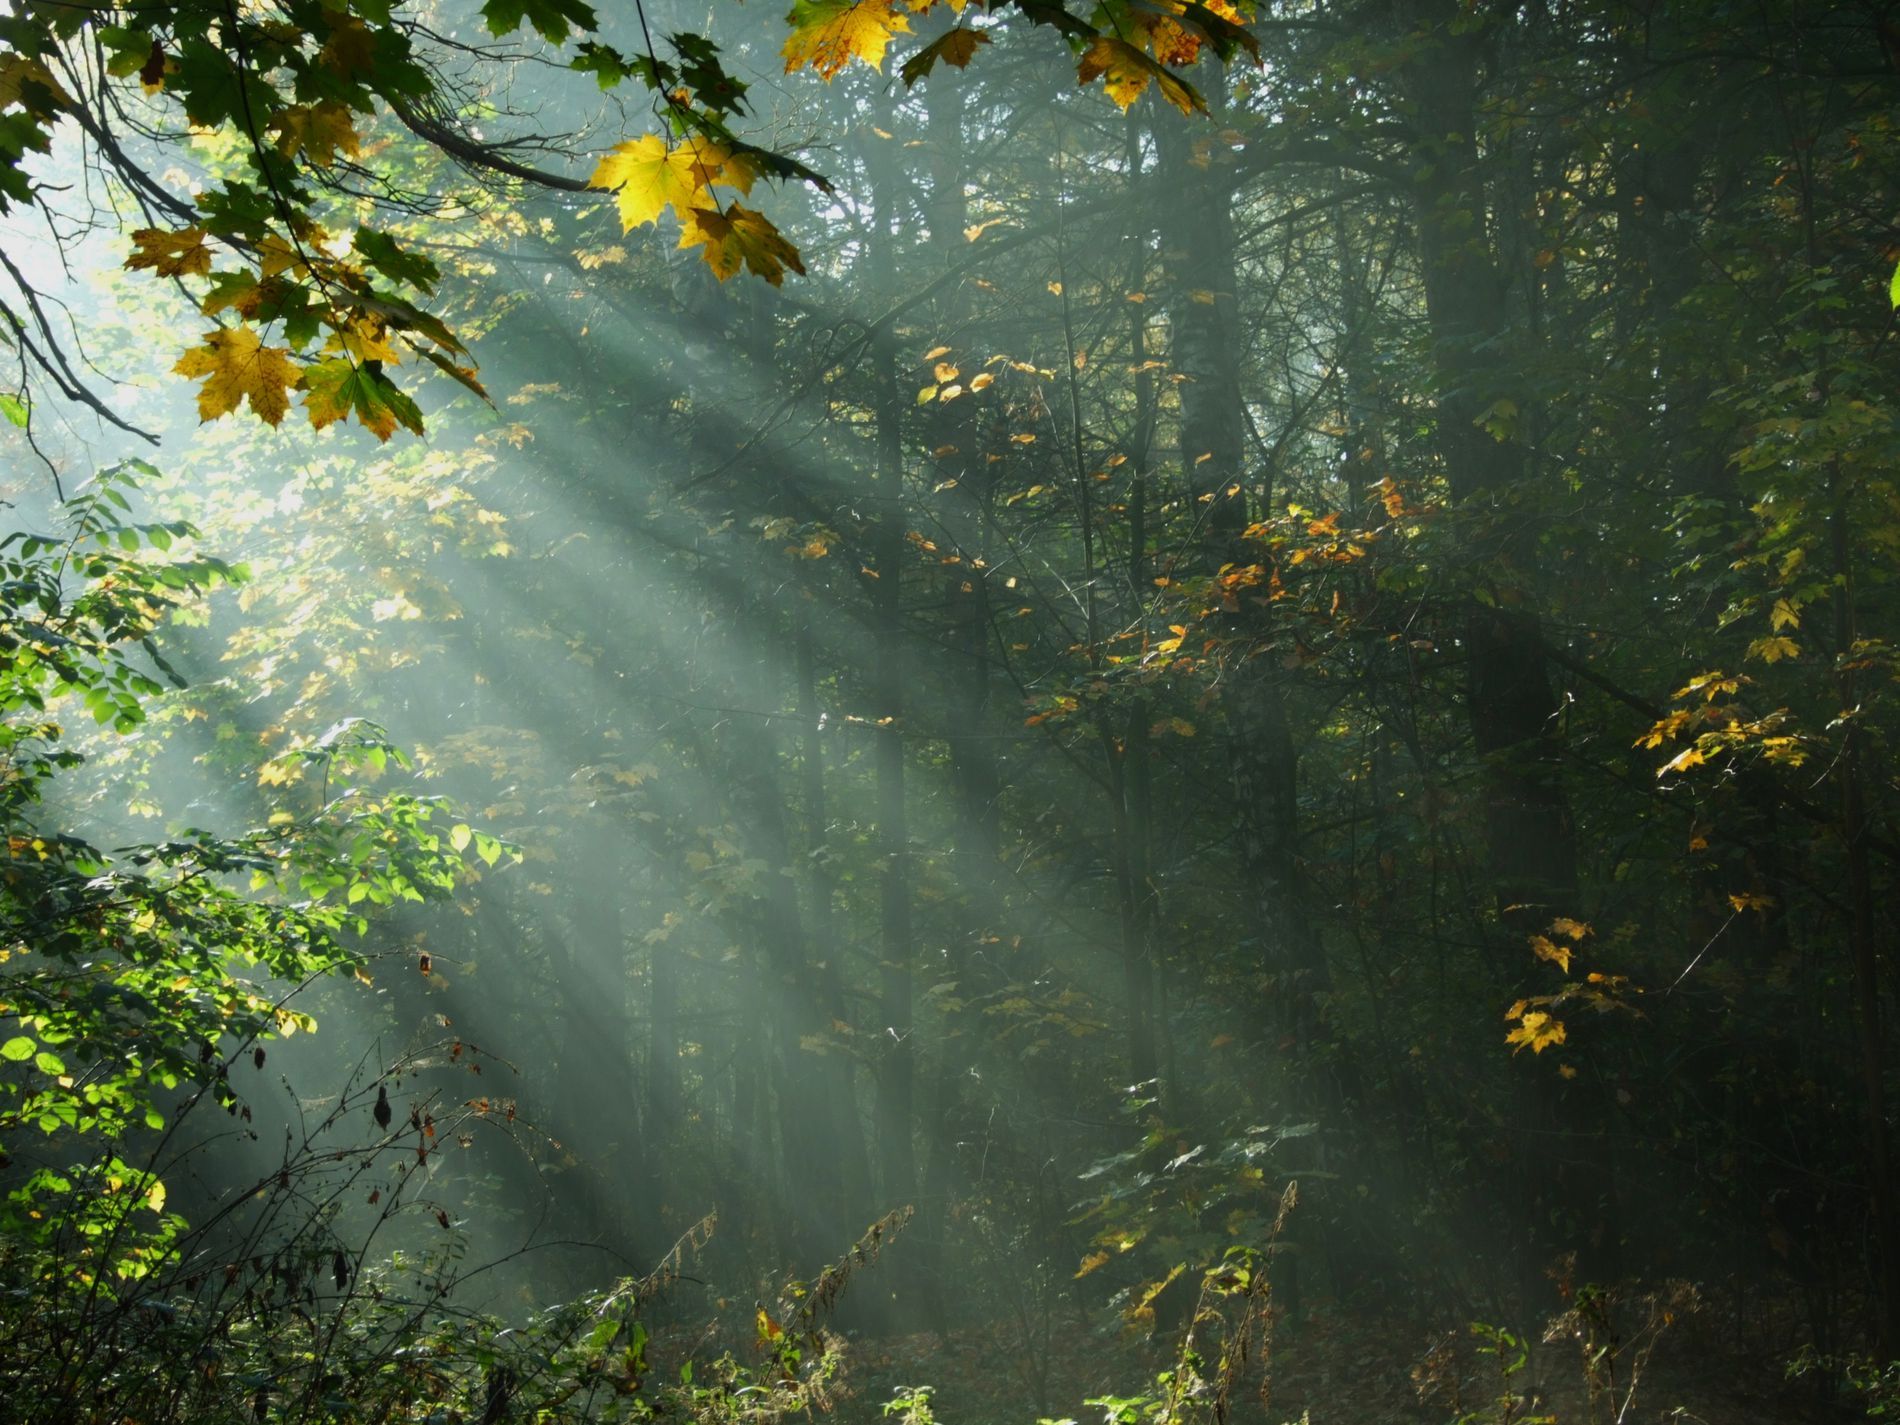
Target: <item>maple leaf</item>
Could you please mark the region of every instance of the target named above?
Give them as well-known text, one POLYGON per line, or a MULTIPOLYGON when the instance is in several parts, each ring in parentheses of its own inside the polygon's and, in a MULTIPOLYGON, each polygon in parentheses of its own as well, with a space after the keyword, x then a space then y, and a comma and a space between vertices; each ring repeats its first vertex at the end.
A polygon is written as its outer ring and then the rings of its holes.
POLYGON ((209 275, 213 253, 207 245, 207 235, 204 229, 193 226, 174 231, 152 228, 139 229, 132 234, 134 250, 123 265, 130 270, 151 269, 160 277, 176 277, 189 274, 209 275))
POLYGON ((18 102, 29 114, 47 116, 57 107, 72 107, 74 102, 70 94, 40 61, 18 53, 0 54, 0 110, 18 102))
POLYGON ((1086 85, 1101 77, 1108 96, 1125 112, 1144 93, 1151 82, 1157 83, 1164 97, 1185 115, 1206 109, 1205 101, 1200 94, 1149 56, 1125 41, 1107 36, 1097 36, 1084 53, 1077 70, 1078 83, 1086 85))
POLYGON ((1778 634, 1757 639, 1750 643, 1745 656, 1772 663, 1788 658, 1798 657, 1800 652, 1799 646, 1786 636, 1778 634))
POLYGON ((1532 935, 1530 939, 1531 948, 1538 959, 1557 964, 1562 971, 1568 972, 1573 952, 1572 947, 1558 944, 1544 935, 1532 935))
POLYGON ((319 63, 344 79, 372 72, 376 66, 375 54, 377 35, 361 19, 339 7, 333 9, 325 5, 321 12, 329 34, 318 55, 319 63))
POLYGON ((783 48, 786 73, 809 67, 829 82, 855 57, 877 70, 894 34, 910 31, 908 19, 894 11, 893 0, 797 0, 786 19, 793 29, 783 48))
POLYGON ((355 413, 360 423, 381 441, 388 441, 399 423, 419 435, 424 426, 416 403, 369 365, 358 366, 345 359, 337 358, 312 365, 304 372, 305 408, 314 429, 322 429, 355 413))
POLYGON ((379 361, 400 365, 402 355, 389 344, 386 327, 380 319, 372 315, 355 317, 335 329, 334 338, 336 345, 358 364, 369 361, 379 361))
POLYGON ((1566 1041, 1567 1034, 1565 1024, 1543 1011, 1525 1009, 1520 1015, 1518 1027, 1507 1034, 1506 1042, 1512 1045, 1515 1053, 1526 1047, 1531 1048, 1534 1054, 1541 1054, 1544 1049, 1566 1041))
POLYGON ((939 62, 961 69, 968 66, 980 46, 991 43, 989 35, 981 31, 960 27, 948 31, 916 53, 902 67, 900 73, 906 86, 911 87, 929 75, 939 62))
POLYGON ((348 106, 336 101, 325 101, 314 105, 289 105, 278 111, 269 121, 269 128, 278 134, 277 149, 284 158, 293 158, 300 152, 317 167, 333 166, 338 149, 348 156, 356 156, 361 148, 348 106))
POLYGON ((735 155, 721 145, 690 135, 680 145, 670 148, 658 134, 650 134, 619 144, 601 159, 588 181, 589 188, 615 190, 623 231, 654 221, 669 206, 684 223, 699 206, 700 194, 717 180, 748 194, 759 170, 749 158, 735 155))
POLYGON ((799 254, 764 215, 735 202, 722 213, 713 209, 692 208, 687 216, 679 247, 704 246, 704 261, 722 282, 735 274, 742 265, 775 286, 782 284, 785 267, 801 274, 806 272, 799 254))
POLYGON ((204 380, 197 399, 201 420, 208 421, 234 411, 241 401, 248 400, 252 412, 271 426, 279 424, 288 408, 288 390, 300 384, 300 373, 290 358, 289 348, 265 347, 259 335, 247 325, 217 329, 207 334, 199 345, 186 352, 173 367, 175 373, 204 380))

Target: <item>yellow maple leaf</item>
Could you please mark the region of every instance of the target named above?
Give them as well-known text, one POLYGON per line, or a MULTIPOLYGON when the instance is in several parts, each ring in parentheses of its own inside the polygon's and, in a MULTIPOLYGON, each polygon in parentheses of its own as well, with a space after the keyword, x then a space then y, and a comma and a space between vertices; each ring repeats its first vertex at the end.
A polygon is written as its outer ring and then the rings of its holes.
POLYGON ((309 267, 293 245, 280 234, 271 233, 259 244, 258 253, 261 276, 268 279, 288 270, 297 277, 308 275, 309 267))
POLYGON ((386 327, 381 320, 373 316, 358 316, 335 329, 334 344, 359 363, 372 360, 393 364, 401 364, 402 354, 389 344, 386 327))
POLYGON ((1688 771, 1696 766, 1705 764, 1708 759, 1699 747, 1690 747, 1679 753, 1657 770, 1657 777, 1688 771))
POLYGON ((1532 935, 1530 939, 1531 948, 1538 959, 1557 964, 1562 971, 1568 972, 1573 951, 1571 947, 1559 944, 1543 935, 1532 935))
POLYGON ((931 73, 939 62, 955 68, 967 68, 979 47, 990 43, 990 37, 982 31, 959 27, 948 31, 916 53, 902 66, 901 75, 907 87, 911 87, 931 73))
POLYGON ((1077 76, 1079 84, 1087 85, 1100 78, 1109 97, 1125 112, 1145 92, 1151 82, 1156 83, 1167 100, 1185 114, 1205 109, 1205 102, 1197 92, 1146 54, 1125 41, 1107 36, 1097 36, 1078 63, 1077 76))
POLYGON ((207 234, 203 228, 192 226, 174 231, 152 228, 139 229, 132 234, 134 250, 123 265, 130 270, 150 269, 161 277, 176 277, 189 274, 206 275, 210 272, 213 254, 207 243, 207 234))
POLYGON ((1564 936, 1579 942, 1593 934, 1593 928, 1590 924, 1568 917, 1557 917, 1551 922, 1550 929, 1553 933, 1564 936))
POLYGON ((774 286, 781 285, 786 267, 803 275, 805 271, 800 255, 765 215, 734 202, 722 213, 715 209, 692 208, 685 219, 679 248, 703 247, 703 259, 722 282, 736 273, 742 265, 774 286))
POLYGON ((1096 1251, 1085 1256, 1082 1260, 1079 1268, 1074 1275, 1074 1279, 1079 1279, 1088 1275, 1110 1261, 1110 1254, 1105 1251, 1096 1251))
POLYGON ((792 32, 783 46, 786 73, 809 67, 829 82, 855 57, 877 70, 894 35, 910 31, 908 18, 895 12, 892 0, 797 0, 790 14, 792 32))
POLYGON ((602 158, 588 181, 588 187, 615 191, 623 231, 654 221, 667 206, 685 223, 698 206, 701 194, 715 181, 723 181, 747 194, 758 172, 750 160, 734 156, 721 145, 690 135, 680 145, 669 147, 657 133, 619 144, 602 158))
POLYGON ((1746 656, 1770 663, 1799 656, 1799 646, 1784 634, 1755 639, 1747 649, 1746 656))
POLYGON ((1566 1028, 1562 1021, 1556 1020, 1544 1011, 1527 1010, 1522 1013, 1518 1026, 1507 1035, 1506 1042, 1512 1045, 1515 1053, 1526 1047, 1531 1048, 1534 1054, 1541 1054, 1544 1049, 1566 1041, 1566 1028))
POLYGON ((302 376, 290 358, 289 348, 264 347, 258 334, 247 325, 216 329, 181 357, 172 370, 179 375, 203 379, 197 400, 201 420, 209 421, 233 411, 247 399, 254 414, 272 426, 279 424, 288 408, 288 390, 299 385, 302 376))
POLYGON ((312 163, 320 167, 332 167, 338 150, 352 157, 360 151, 360 139, 354 127, 348 105, 330 99, 314 105, 289 104, 270 118, 268 128, 277 133, 277 149, 284 158, 294 158, 300 151, 312 163))

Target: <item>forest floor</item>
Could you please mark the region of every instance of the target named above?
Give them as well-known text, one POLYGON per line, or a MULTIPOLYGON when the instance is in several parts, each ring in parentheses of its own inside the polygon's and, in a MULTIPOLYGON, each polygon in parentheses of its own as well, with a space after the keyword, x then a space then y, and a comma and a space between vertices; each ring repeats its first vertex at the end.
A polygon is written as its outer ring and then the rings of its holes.
MULTIPOLYGON (((1813 1389, 1786 1380, 1784 1350, 1736 1351, 1734 1335, 1707 1319, 1663 1342, 1647 1364, 1627 1411, 1601 1397, 1592 1408, 1573 1347, 1541 1344, 1510 1384, 1515 1401, 1507 1412, 1497 1405, 1505 1390, 1491 1361, 1471 1351, 1468 1334, 1390 1317, 1317 1311, 1295 1330, 1278 1330, 1271 1353, 1270 1389, 1262 1401, 1257 1376, 1236 1393, 1230 1419, 1267 1425, 1308 1420, 1311 1425, 1489 1425, 1547 1420, 1562 1425, 1826 1425, 1869 1418, 1854 1405, 1822 1401, 1813 1389), (1421 1400, 1415 1379, 1428 1354, 1441 1345, 1455 1348, 1461 1397, 1421 1400)), ((850 1399, 841 1413, 849 1420, 876 1421, 880 1407, 901 1389, 927 1383, 935 1388, 930 1407, 942 1425, 1025 1425, 1050 1416, 1096 1425, 1106 1412, 1083 1403, 1098 1396, 1132 1394, 1167 1364, 1159 1352, 1071 1318, 1053 1323, 1000 1321, 977 1327, 860 1340, 846 1361, 850 1399)))

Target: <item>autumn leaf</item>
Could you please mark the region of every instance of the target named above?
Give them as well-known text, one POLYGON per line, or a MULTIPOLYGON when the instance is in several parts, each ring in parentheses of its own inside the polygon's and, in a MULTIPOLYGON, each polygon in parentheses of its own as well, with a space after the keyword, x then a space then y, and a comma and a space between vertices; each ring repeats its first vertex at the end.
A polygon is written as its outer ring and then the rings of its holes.
POLYGON ((45 116, 55 107, 72 107, 74 102, 70 94, 50 71, 39 60, 17 53, 0 54, 0 110, 17 103, 29 113, 45 116))
POLYGON ((387 332, 382 322, 374 316, 353 316, 335 328, 334 339, 336 346, 359 364, 370 361, 401 364, 402 355, 389 344, 387 332))
POLYGON ((1125 112, 1145 92, 1151 82, 1158 83, 1164 98, 1185 114, 1206 110, 1205 101, 1195 90, 1141 51, 1125 41, 1107 36, 1098 36, 1084 53, 1077 70, 1078 83, 1087 85, 1100 78, 1109 97, 1125 112))
POLYGON ((173 369, 176 374, 203 379, 197 402, 201 420, 208 421, 234 411, 241 401, 248 400, 252 411, 268 424, 277 426, 288 409, 288 390, 300 384, 300 373, 292 362, 288 348, 265 347, 256 331, 246 326, 215 329, 177 361, 173 369))
POLYGON ((704 247, 704 260, 722 282, 736 273, 742 265, 774 286, 781 285, 786 267, 800 274, 806 272, 799 254, 765 215, 734 202, 722 213, 712 209, 692 209, 686 217, 679 248, 704 247))
POLYGON ((590 188, 615 191, 623 231, 654 221, 667 206, 684 222, 689 222, 703 191, 716 181, 727 183, 742 193, 748 193, 758 173, 751 161, 739 158, 720 145, 693 135, 671 148, 657 133, 619 144, 601 159, 587 183, 590 188))
POLYGON ((326 41, 318 54, 318 62, 342 79, 373 72, 376 67, 377 35, 363 21, 340 6, 333 8, 325 5, 320 12, 329 31, 326 41))
POLYGON ((786 73, 809 67, 829 82, 855 57, 877 70, 894 34, 909 32, 909 19, 895 12, 893 0, 797 0, 786 19, 793 29, 783 47, 786 73))
POLYGON ((185 275, 206 275, 210 273, 213 254, 207 243, 207 234, 203 228, 192 226, 174 231, 152 228, 139 229, 132 234, 134 250, 123 265, 130 270, 150 269, 161 277, 177 277, 185 275))
POLYGON ((1594 931, 1590 924, 1567 917, 1557 917, 1551 922, 1550 929, 1552 933, 1564 936, 1575 941, 1580 941, 1592 935, 1594 931))
POLYGON ((1690 747, 1682 751, 1656 771, 1658 777, 1688 771, 1707 762, 1707 757, 1699 747, 1690 747))
POLYGON ((1746 651, 1747 657, 1760 659, 1771 664, 1782 660, 1799 656, 1799 647, 1789 638, 1784 635, 1774 635, 1753 640, 1746 651))
POLYGON ((413 400, 368 365, 358 366, 341 357, 312 365, 303 373, 304 405, 313 428, 320 430, 354 413, 361 424, 383 441, 388 441, 399 424, 419 435, 423 428, 422 417, 413 400))
POLYGON ((1567 1037, 1565 1024, 1543 1011, 1526 1009, 1521 1011, 1518 1026, 1507 1035, 1506 1041, 1517 1052, 1528 1046, 1537 1055, 1550 1046, 1564 1043, 1567 1037))
POLYGON ((1574 952, 1572 947, 1555 942, 1546 936, 1539 934, 1530 937, 1530 946, 1538 959, 1557 964, 1566 974, 1569 970, 1571 958, 1574 952))
POLYGON ((960 27, 951 29, 916 53, 902 67, 900 73, 907 87, 911 87, 930 74, 939 62, 961 69, 968 66, 978 48, 991 42, 988 33, 960 27))
POLYGON ((1096 1251, 1085 1256, 1082 1260, 1078 1269, 1074 1274, 1074 1279, 1079 1279, 1088 1275, 1110 1261, 1110 1254, 1105 1251, 1096 1251))
POLYGON ((292 159, 301 152, 311 163, 319 167, 331 167, 339 150, 347 156, 355 156, 361 148, 348 106, 333 100, 311 105, 288 105, 272 116, 268 127, 277 134, 277 148, 281 156, 292 159))

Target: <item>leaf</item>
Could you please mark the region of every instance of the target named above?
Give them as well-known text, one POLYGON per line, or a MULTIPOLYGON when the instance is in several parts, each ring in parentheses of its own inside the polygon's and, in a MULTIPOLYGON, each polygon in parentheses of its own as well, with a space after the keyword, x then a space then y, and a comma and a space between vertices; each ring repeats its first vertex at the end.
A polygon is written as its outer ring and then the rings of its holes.
POLYGON ((205 336, 200 345, 186 352, 172 368, 177 374, 203 379, 197 402, 201 420, 208 421, 230 413, 247 399, 253 413, 272 427, 280 423, 289 406, 288 390, 299 385, 301 377, 286 348, 265 347, 259 335, 247 325, 217 329, 205 336))
POLYGON ((360 152, 360 139, 354 127, 348 106, 334 99, 313 105, 287 105, 270 118, 269 129, 277 133, 277 149, 281 156, 292 159, 300 153, 315 166, 328 168, 334 164, 337 151, 353 157, 360 152))
POLYGON ((1568 973, 1572 956, 1574 952, 1572 947, 1556 943, 1544 935, 1539 934, 1530 936, 1530 944, 1536 957, 1541 960, 1557 964, 1562 971, 1568 973))
POLYGON ((369 365, 357 366, 342 357, 310 365, 303 373, 304 405, 313 428, 320 430, 354 413, 361 424, 383 441, 388 440, 399 423, 417 435, 423 432, 423 418, 413 400, 369 365))
POLYGON ((1889 291, 1890 303, 1894 309, 1900 310, 1900 264, 1897 264, 1889 285, 1889 291))
POLYGON ((806 270, 798 252, 763 214, 735 202, 722 213, 709 209, 692 209, 686 221, 679 248, 704 247, 703 258, 721 282, 731 277, 742 265, 774 286, 782 285, 785 268, 801 274, 806 270))
POLYGON ((1097 36, 1083 55, 1077 70, 1078 84, 1087 85, 1100 78, 1109 97, 1125 112, 1144 93, 1151 82, 1157 83, 1164 97, 1185 115, 1206 110, 1205 101, 1197 91, 1138 49, 1122 40, 1106 36, 1097 36))
POLYGON ((511 34, 524 23, 530 24, 548 43, 559 44, 568 38, 571 30, 589 33, 598 27, 598 18, 595 11, 581 0, 488 0, 481 8, 489 32, 497 37, 511 34))
POLYGON ((75 104, 70 94, 53 74, 38 60, 16 52, 0 55, 0 110, 18 102, 29 114, 45 117, 56 107, 71 108, 75 104))
POLYGON ((155 1213, 163 1212, 167 1199, 167 1190, 162 1180, 154 1178, 148 1187, 145 1197, 146 1206, 155 1213))
POLYGON ((894 35, 910 31, 908 19, 894 11, 893 0, 796 0, 786 19, 793 31, 782 48, 787 73, 810 67, 829 83, 855 57, 877 70, 894 35))
POLYGON ((1789 638, 1784 635, 1775 635, 1757 639, 1750 643, 1746 652, 1747 657, 1760 659, 1771 664, 1786 658, 1799 657, 1799 647, 1789 638))
POLYGON ((24 429, 29 425, 29 408, 19 397, 0 391, 0 417, 17 427, 24 429))
POLYGON ((1107 1251, 1096 1251, 1085 1256, 1082 1260, 1078 1269, 1074 1274, 1074 1279, 1081 1279, 1106 1264, 1112 1259, 1107 1251))
POLYGON ((1798 607, 1783 596, 1776 599, 1770 614, 1771 630, 1777 632, 1787 627, 1798 628, 1800 623, 1798 607))
POLYGON ((1575 941, 1580 941, 1594 934, 1593 928, 1590 924, 1567 917, 1557 917, 1551 922, 1550 929, 1554 934, 1562 935, 1575 941))
POLYGON ((961 69, 967 67, 979 47, 991 43, 989 35, 982 31, 959 27, 948 31, 916 53, 901 67, 900 74, 907 87, 911 87, 930 74, 939 62, 961 69))
POLYGON ((159 277, 176 277, 184 275, 206 275, 210 273, 213 254, 207 243, 207 234, 202 227, 192 226, 174 231, 152 228, 139 229, 132 234, 134 250, 123 265, 129 270, 151 269, 159 277))
POLYGON ((0 1059, 16 1062, 20 1062, 32 1057, 37 1047, 36 1042, 28 1036, 16 1036, 0 1044, 0 1059))
POLYGON ((715 181, 723 181, 748 194, 756 175, 756 167, 720 145, 693 135, 671 149, 657 133, 619 144, 601 159, 588 181, 588 187, 615 191, 623 231, 654 221, 667 206, 685 223, 700 205, 700 194, 715 181))
POLYGON ((1566 1026, 1542 1010, 1522 1010, 1518 1027, 1507 1035, 1506 1041, 1516 1053, 1526 1047, 1531 1048, 1534 1054, 1541 1054, 1545 1048, 1564 1043, 1566 1039, 1566 1026))

